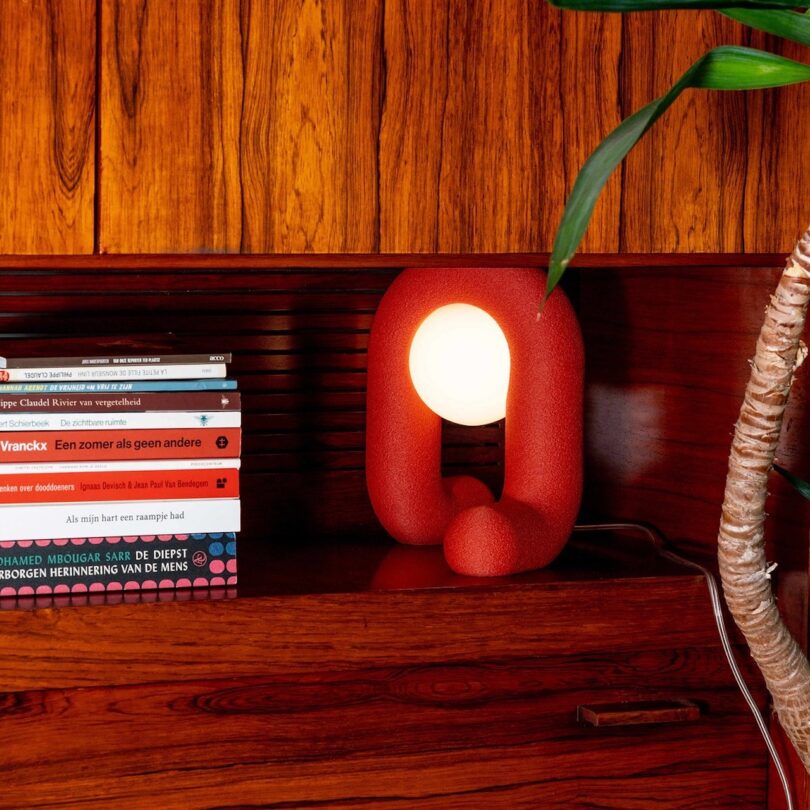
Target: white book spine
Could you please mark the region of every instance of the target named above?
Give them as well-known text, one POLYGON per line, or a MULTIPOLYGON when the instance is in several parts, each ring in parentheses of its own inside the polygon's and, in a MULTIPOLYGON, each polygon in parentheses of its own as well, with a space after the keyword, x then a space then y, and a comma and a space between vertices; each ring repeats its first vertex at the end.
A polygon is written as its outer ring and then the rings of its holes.
POLYGON ((205 379, 225 378, 226 374, 226 363, 211 363, 209 364, 181 364, 175 365, 80 367, 36 368, 4 369, 0 370, 0 382, 21 382, 26 383, 118 381, 165 380, 205 379))
POLYGON ((120 413, 111 412, 99 413, 53 413, 0 415, 0 432, 27 431, 121 430, 158 429, 236 428, 241 426, 241 413, 236 411, 208 412, 156 412, 120 413))
POLYGON ((153 460, 92 461, 84 462, 22 463, 0 463, 0 475, 97 473, 141 471, 154 472, 163 471, 211 469, 240 469, 241 459, 155 459, 153 460))
POLYGON ((240 499, 226 499, 200 500, 73 503, 46 505, 12 505, 0 507, 0 541, 42 540, 76 537, 155 535, 236 532, 240 530, 240 499))

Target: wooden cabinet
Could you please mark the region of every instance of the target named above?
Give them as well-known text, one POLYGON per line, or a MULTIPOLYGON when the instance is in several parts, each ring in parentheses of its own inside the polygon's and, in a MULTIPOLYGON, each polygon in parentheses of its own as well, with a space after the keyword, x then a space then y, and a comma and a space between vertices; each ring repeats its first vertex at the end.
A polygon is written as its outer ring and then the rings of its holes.
MULTIPOLYGON (((125 0, 28 1, 6 9, 0 22, 0 246, 0 263, 0 355, 117 350, 232 350, 245 408, 244 513, 239 591, 22 603, 0 612, 0 711, 6 738, 0 807, 96 802, 106 807, 200 807, 227 803, 458 807, 762 807, 767 791, 764 749, 721 657, 702 579, 613 544, 566 556, 547 571, 492 583, 452 578, 435 551, 408 560, 379 532, 364 483, 365 354, 371 317, 387 285, 405 264, 544 265, 567 192, 587 154, 622 117, 662 91, 704 47, 744 36, 720 17, 564 15, 550 6, 517 1, 284 0, 262 3, 125 0), (578 705, 663 700, 694 701, 702 715, 692 723, 595 729, 576 722, 578 705), (653 51, 663 79, 648 70, 653 51)), ((771 94, 686 96, 608 186, 584 246, 593 254, 566 280, 583 322, 588 358, 587 480, 583 516, 650 520, 690 554, 712 556, 729 436, 756 329, 778 262, 771 256, 716 255, 695 260, 692 251, 785 251, 803 222, 801 195, 805 134, 788 118, 810 91, 800 88, 771 94)), ((807 518, 786 488, 776 485, 771 505, 781 605, 799 638, 807 638, 807 518)), ((443 464, 477 475, 497 489, 502 478, 502 426, 446 430, 443 464)), ((805 388, 800 377, 780 457, 803 474, 805 388)))
MULTIPOLYGON (((263 564, 283 568, 291 583, 316 590, 306 595, 127 605, 42 607, 34 611, 0 612, 3 699, 0 703, 5 738, 3 807, 39 807, 58 802, 101 803, 108 808, 155 807, 186 809, 230 805, 414 806, 452 808, 575 807, 754 808, 765 804, 765 754, 752 720, 732 682, 713 629, 703 578, 635 559, 635 570, 609 563, 561 561, 554 570, 495 583, 466 583, 434 590, 424 589, 443 563, 439 549, 412 549, 411 577, 420 569, 421 589, 393 591, 358 589, 343 593, 351 566, 383 570, 387 550, 344 544, 342 564, 332 557, 331 582, 314 583, 313 572, 324 574, 323 557, 313 548, 291 564, 265 547, 263 564), (703 713, 696 721, 595 728, 577 721, 579 704, 664 699, 692 700, 703 713)), ((259 588, 262 572, 241 566, 246 586, 259 588)), ((600 543, 616 545, 618 537, 601 537, 600 543)))
MULTIPOLYGON (((0 355, 45 354, 56 342, 65 354, 126 346, 147 350, 231 348, 244 405, 243 506, 239 590, 24 601, 0 613, 0 712, 7 738, 1 806, 24 807, 64 800, 130 807, 200 807, 232 803, 264 803, 447 807, 764 807, 767 771, 763 745, 722 657, 703 578, 657 561, 645 544, 604 535, 574 545, 550 569, 491 582, 450 575, 439 549, 400 548, 382 534, 369 505, 364 479, 365 372, 368 331, 379 298, 400 269, 395 259, 336 257, 104 257, 6 260, 0 279, 6 294, 0 320, 0 355), (703 712, 696 722, 594 729, 577 723, 578 705, 689 699, 703 712)), ((584 326, 588 371, 587 485, 582 519, 627 518, 653 522, 690 556, 712 557, 728 436, 756 327, 776 269, 744 265, 738 257, 716 257, 700 266, 635 266, 625 257, 604 257, 568 278, 584 326), (691 327, 702 308, 716 315, 716 341, 691 327)), ((806 632, 807 521, 796 496, 780 486, 773 491, 771 559, 779 561, 780 602, 800 637, 806 632)), ((502 425, 446 430, 443 461, 448 468, 477 475, 497 489, 502 479, 502 425)), ((780 457, 801 472, 803 409, 794 408, 780 457)), ((514 256, 423 259, 439 271, 443 262, 513 265, 514 256)), ((760 706, 766 697, 748 665, 760 706)))

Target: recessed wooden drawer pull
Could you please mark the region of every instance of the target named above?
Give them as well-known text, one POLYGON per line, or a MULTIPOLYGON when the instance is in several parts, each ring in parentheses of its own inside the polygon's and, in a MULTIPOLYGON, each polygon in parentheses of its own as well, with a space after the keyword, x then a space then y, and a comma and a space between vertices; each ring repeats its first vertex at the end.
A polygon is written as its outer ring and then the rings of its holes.
POLYGON ((577 721, 595 726, 622 726, 661 723, 691 722, 700 719, 701 709, 697 704, 687 700, 663 700, 661 701, 645 701, 581 705, 577 709, 577 721))

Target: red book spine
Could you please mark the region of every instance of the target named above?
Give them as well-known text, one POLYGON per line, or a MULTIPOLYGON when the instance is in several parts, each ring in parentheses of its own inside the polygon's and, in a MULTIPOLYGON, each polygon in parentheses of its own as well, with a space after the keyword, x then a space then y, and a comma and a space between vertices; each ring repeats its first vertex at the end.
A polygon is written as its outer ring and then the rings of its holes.
POLYGON ((0 476, 0 505, 21 504, 144 500, 172 500, 230 498, 239 498, 239 474, 236 468, 112 471, 79 473, 30 473, 0 476))
POLYGON ((241 428, 191 428, 193 429, 64 431, 0 432, 0 463, 59 462, 110 460, 214 458, 239 458, 241 445, 241 428))

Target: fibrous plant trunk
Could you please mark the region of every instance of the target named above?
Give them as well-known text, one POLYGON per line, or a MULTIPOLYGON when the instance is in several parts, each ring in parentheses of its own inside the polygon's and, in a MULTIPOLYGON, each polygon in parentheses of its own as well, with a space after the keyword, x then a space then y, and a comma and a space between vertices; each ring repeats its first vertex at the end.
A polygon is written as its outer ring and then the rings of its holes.
POLYGON ((719 535, 719 563, 725 598, 736 622, 746 639, 755 660, 764 676, 782 727, 793 743, 806 769, 810 772, 810 666, 805 655, 782 621, 774 598, 764 544, 765 505, 768 481, 781 431, 784 412, 794 374, 806 351, 801 341, 810 294, 810 228, 797 244, 787 263, 767 310, 751 366, 751 373, 734 435, 729 464, 719 535))

